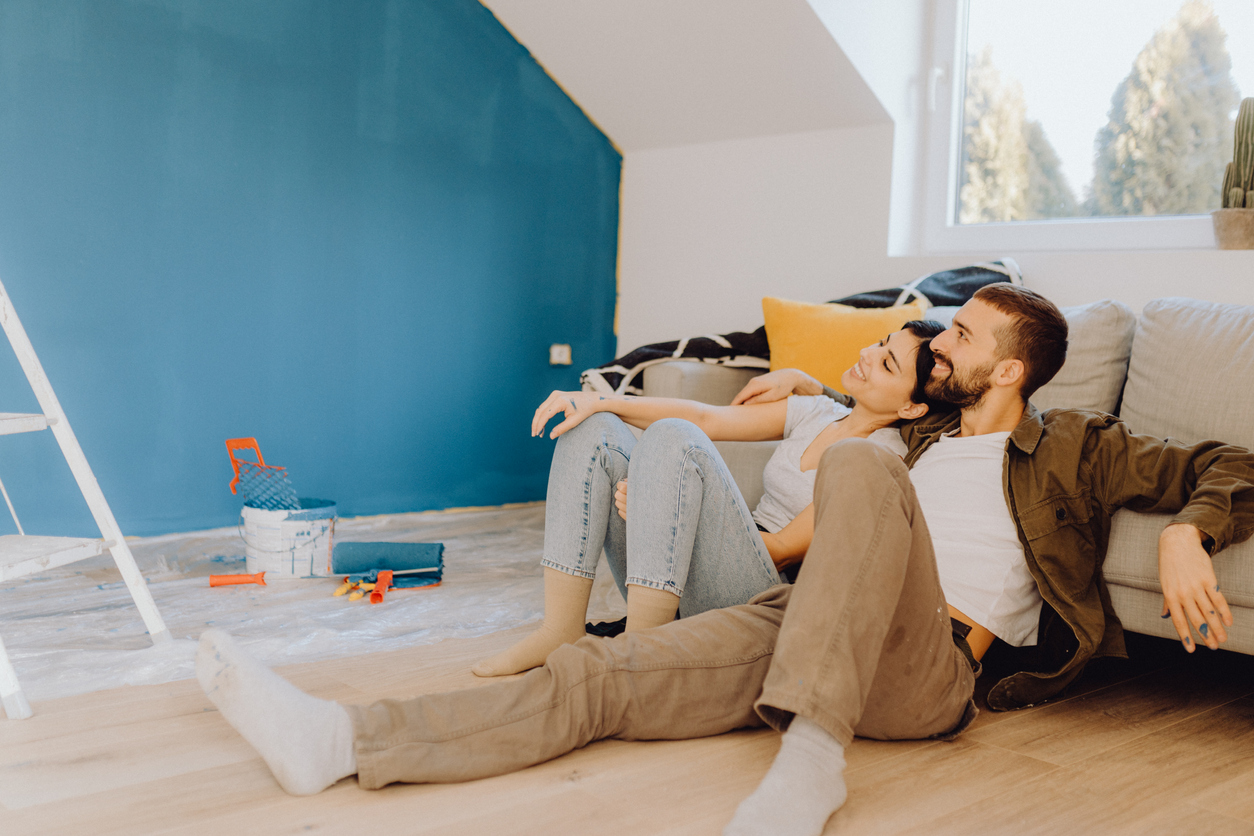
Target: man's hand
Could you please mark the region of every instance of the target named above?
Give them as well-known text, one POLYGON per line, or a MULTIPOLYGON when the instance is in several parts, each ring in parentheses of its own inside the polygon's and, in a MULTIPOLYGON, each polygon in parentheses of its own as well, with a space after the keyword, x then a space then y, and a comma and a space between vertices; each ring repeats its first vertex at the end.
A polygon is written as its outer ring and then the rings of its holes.
POLYGON ((792 394, 809 395, 823 395, 823 387, 821 383, 806 373, 795 369, 781 369, 752 378, 732 401, 732 405, 761 404, 782 400, 792 394))
POLYGON ((534 415, 531 429, 532 437, 542 436, 546 422, 559 413, 564 413, 566 419, 555 426, 549 437, 555 438, 576 426, 591 415, 599 411, 598 405, 606 398, 592 392, 572 392, 554 391, 537 409, 534 415))
POLYGON ((1164 598, 1163 618, 1170 617, 1187 651, 1193 652, 1195 647, 1190 628, 1191 624, 1208 648, 1215 649, 1227 639, 1225 627, 1233 624, 1231 613, 1224 597, 1219 591, 1211 559, 1202 545, 1204 535, 1198 528, 1186 524, 1173 524, 1164 529, 1159 540, 1159 575, 1164 598))

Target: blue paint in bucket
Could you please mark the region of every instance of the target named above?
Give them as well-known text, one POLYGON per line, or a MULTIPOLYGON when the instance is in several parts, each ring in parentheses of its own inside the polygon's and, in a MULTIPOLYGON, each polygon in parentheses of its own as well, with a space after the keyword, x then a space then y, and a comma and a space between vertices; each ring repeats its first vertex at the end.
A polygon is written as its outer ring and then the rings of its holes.
POLYGON ((287 520, 313 520, 331 518, 335 518, 337 506, 335 502, 330 500, 309 498, 302 498, 298 500, 301 510, 288 511, 287 520))

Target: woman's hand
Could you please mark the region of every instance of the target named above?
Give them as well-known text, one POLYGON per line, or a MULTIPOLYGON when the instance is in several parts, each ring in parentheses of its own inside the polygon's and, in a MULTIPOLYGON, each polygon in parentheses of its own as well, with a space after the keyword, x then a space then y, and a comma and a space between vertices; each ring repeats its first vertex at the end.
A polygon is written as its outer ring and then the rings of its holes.
POLYGON ((783 400, 792 394, 809 395, 823 395, 823 385, 806 373, 793 369, 781 369, 752 378, 732 400, 732 405, 753 404, 762 404, 783 400))
POLYGON ((770 556, 778 572, 803 561, 812 540, 814 531, 814 506, 812 502, 799 515, 780 531, 773 534, 768 532, 759 532, 770 556))
POLYGON ((614 503, 621 518, 625 521, 627 518, 627 480, 621 480, 616 486, 614 497, 614 503))
POLYGON ((565 419, 553 428, 550 437, 555 438, 576 426, 591 415, 599 411, 598 405, 606 398, 592 392, 572 392, 554 391, 536 410, 532 424, 532 437, 542 436, 546 422, 559 413, 564 413, 565 419))

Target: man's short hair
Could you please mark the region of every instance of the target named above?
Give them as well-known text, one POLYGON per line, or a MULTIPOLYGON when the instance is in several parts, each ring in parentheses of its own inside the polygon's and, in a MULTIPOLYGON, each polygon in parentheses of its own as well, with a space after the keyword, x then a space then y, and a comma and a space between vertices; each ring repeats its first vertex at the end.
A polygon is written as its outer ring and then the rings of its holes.
POLYGON ((1054 377, 1065 361, 1068 343, 1068 324, 1057 306, 1039 294, 1022 286, 1000 282, 984 286, 976 291, 973 298, 993 307, 1011 318, 1010 325, 998 329, 995 335, 998 346, 998 361, 1013 358, 1024 362, 1025 372, 1020 394, 1024 402, 1042 386, 1054 377))

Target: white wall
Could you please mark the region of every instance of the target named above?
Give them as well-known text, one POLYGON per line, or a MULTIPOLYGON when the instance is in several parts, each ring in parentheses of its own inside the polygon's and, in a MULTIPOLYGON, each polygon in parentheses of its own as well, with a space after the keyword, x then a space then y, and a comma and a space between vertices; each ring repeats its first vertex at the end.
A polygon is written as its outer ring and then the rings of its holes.
MULTIPOLYGON (((926 135, 929 101, 929 79, 932 61, 926 60, 932 40, 930 0, 878 0, 874 3, 861 3, 844 0, 807 0, 886 111, 895 127, 895 135, 891 182, 890 222, 886 242, 887 252, 896 256, 920 252, 924 217, 922 203, 915 199, 924 180, 925 147, 920 139, 926 135)), ((938 84, 949 79, 935 79, 938 84)))
POLYGON ((806 0, 632 0, 628 2, 590 2, 586 0, 481 0, 624 152, 748 137, 887 123, 887 114, 806 0))
POLYGON ((973 253, 962 256, 891 257, 886 254, 892 129, 888 125, 737 140, 629 153, 624 158, 620 242, 619 356, 642 344, 704 334, 756 329, 762 322, 760 300, 765 295, 819 302, 858 292, 896 285, 935 270, 1010 255, 1020 264, 1027 284, 1063 306, 1116 297, 1138 310, 1148 300, 1171 295, 1254 305, 1254 253, 1219 250, 1087 253, 973 253))
POLYGON ((777 136, 627 153, 624 163, 620 264, 619 354, 642 344, 700 334, 754 329, 761 324, 760 298, 766 294, 817 302, 900 283, 931 271, 1009 255, 1020 264, 1027 284, 1065 306, 1109 297, 1122 300, 1137 310, 1150 299, 1172 295, 1254 305, 1254 251, 1020 252, 975 252, 954 256, 888 255, 919 252, 918 220, 922 187, 922 138, 926 130, 926 85, 931 24, 927 0, 888 0, 875 4, 853 4, 836 0, 808 0, 896 124, 777 136))
POLYGON ((880 0, 875 3, 823 0, 642 0, 628 4, 589 3, 584 0, 483 0, 624 152, 620 246, 619 354, 646 343, 702 334, 754 329, 761 324, 760 298, 766 294, 817 302, 904 282, 935 270, 1008 255, 1019 261, 1028 284, 1066 306, 1112 296, 1138 307, 1162 295, 1186 295, 1214 301, 1254 304, 1254 252, 1191 251, 1135 252, 974 252, 958 255, 919 257, 923 156, 932 22, 930 0, 880 0))
POLYGON ((1038 252, 1014 254, 1025 275, 1025 283, 1063 306, 1083 303, 1103 298, 1116 298, 1139 310, 1147 301, 1166 296, 1183 296, 1210 301, 1254 305, 1254 251, 1197 250, 1193 251, 1170 251, 1055 253, 1038 252))
POLYGON ((953 263, 951 258, 889 259, 883 250, 889 199, 887 186, 892 156, 892 128, 886 125, 755 138, 628 153, 624 157, 620 246, 619 354, 642 344, 701 334, 755 329, 762 324, 761 298, 766 295, 810 301, 825 301, 857 291, 895 285, 953 263))

